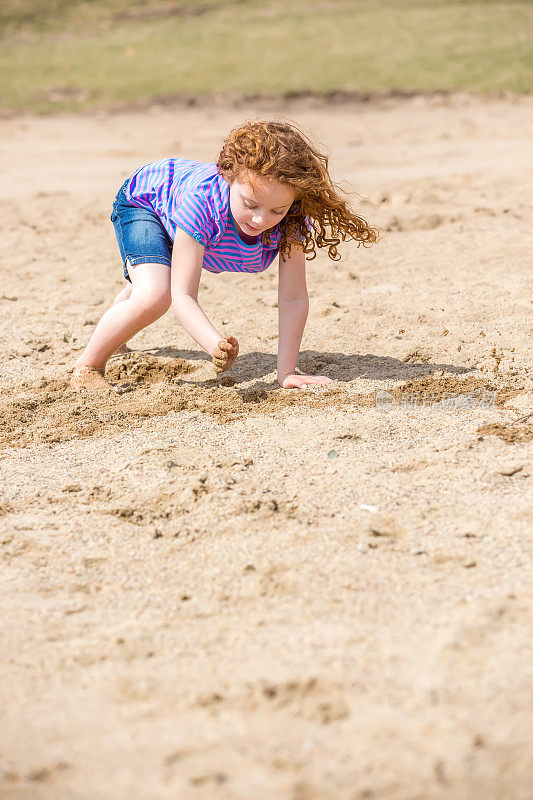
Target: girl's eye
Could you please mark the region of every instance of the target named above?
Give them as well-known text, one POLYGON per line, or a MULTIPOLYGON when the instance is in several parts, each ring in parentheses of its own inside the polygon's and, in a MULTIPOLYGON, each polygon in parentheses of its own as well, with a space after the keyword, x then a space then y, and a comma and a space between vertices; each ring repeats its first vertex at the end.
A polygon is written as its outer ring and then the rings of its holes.
MULTIPOLYGON (((247 209, 254 210, 259 207, 257 205, 253 205, 248 202, 249 201, 243 200, 243 204, 247 209)), ((279 216, 283 216, 285 212, 282 212, 272 211, 273 214, 279 216)))

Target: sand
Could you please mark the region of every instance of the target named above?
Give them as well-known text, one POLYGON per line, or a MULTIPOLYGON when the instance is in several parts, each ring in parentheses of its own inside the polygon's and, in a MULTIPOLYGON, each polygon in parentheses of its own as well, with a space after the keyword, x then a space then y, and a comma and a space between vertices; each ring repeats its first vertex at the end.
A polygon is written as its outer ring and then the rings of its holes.
POLYGON ((402 800, 530 799, 533 774, 531 529, 532 418, 514 422, 533 410, 531 358, 532 101, 521 98, 493 100, 456 95, 334 106, 304 102, 283 108, 329 149, 335 179, 361 194, 361 211, 384 230, 384 240, 370 250, 345 245, 340 264, 321 256, 308 265, 311 311, 299 360, 302 369, 332 377, 334 384, 307 390, 280 391, 275 380, 276 326, 276 268, 256 276, 203 276, 199 301, 223 335, 237 336, 241 354, 222 377, 170 314, 131 341, 132 352, 114 355, 107 374, 123 395, 79 395, 67 387, 68 374, 98 319, 123 283, 121 266, 109 216, 114 193, 137 165, 171 154, 211 161, 226 131, 243 118, 272 112, 272 108, 152 109, 143 113, 1 119, 2 284, 0 288, 1 654, 0 795, 11 800, 208 800, 402 800))

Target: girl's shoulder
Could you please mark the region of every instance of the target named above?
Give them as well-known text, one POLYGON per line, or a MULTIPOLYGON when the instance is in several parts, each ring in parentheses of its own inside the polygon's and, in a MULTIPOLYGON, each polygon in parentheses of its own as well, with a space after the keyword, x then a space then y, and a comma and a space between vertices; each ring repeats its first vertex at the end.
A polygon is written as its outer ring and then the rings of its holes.
POLYGON ((138 169, 129 180, 132 187, 137 185, 147 188, 159 188, 166 187, 169 193, 183 186, 192 187, 215 179, 217 172, 216 164, 206 163, 180 158, 164 158, 146 164, 138 169))
POLYGON ((188 198, 194 201, 200 202, 218 216, 227 217, 229 206, 229 184, 218 172, 216 164, 191 161, 176 158, 174 167, 175 173, 174 187, 177 204, 184 202, 188 198))
POLYGON ((151 162, 139 168, 132 177, 142 176, 154 185, 161 185, 165 184, 175 190, 182 187, 191 190, 201 186, 205 189, 212 184, 220 190, 224 188, 224 184, 230 188, 219 174, 215 163, 194 161, 189 159, 170 157, 151 162))
POLYGON ((183 159, 174 159, 174 180, 175 188, 179 190, 179 194, 192 193, 197 194, 205 199, 212 198, 218 201, 225 200, 229 197, 229 185, 219 173, 215 164, 198 161, 190 161, 183 159))
POLYGON ((179 227, 205 246, 215 246, 223 236, 227 224, 229 212, 229 184, 219 175, 216 164, 190 161, 182 159, 175 159, 173 165, 174 174, 168 197, 170 216, 175 226, 179 227))
POLYGON ((222 179, 218 172, 216 164, 209 162, 201 162, 185 159, 174 158, 168 160, 172 171, 176 180, 181 183, 185 183, 192 188, 199 185, 218 184, 222 179))

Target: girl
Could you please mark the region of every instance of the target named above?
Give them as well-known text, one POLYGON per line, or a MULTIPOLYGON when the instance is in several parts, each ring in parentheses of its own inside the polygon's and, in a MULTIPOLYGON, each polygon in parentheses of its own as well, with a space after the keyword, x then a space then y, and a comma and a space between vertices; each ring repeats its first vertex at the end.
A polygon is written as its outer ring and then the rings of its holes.
POLYGON ((294 374, 308 310, 308 299, 305 274, 306 260, 316 257, 316 246, 327 248, 330 259, 338 260, 337 244, 349 238, 367 246, 376 241, 379 233, 351 210, 338 193, 328 173, 328 161, 295 125, 271 121, 254 121, 237 127, 229 134, 215 164, 168 158, 140 168, 118 191, 111 214, 123 262, 126 285, 99 322, 71 377, 72 388, 114 390, 104 377, 106 361, 134 335, 164 314, 171 305, 179 321, 195 341, 211 356, 216 372, 227 370, 238 356, 239 344, 234 336, 223 337, 213 326, 197 301, 202 268, 214 273, 228 272, 264 272, 279 253, 278 317, 279 325, 277 376, 281 388, 299 388, 331 382, 328 377, 294 374))

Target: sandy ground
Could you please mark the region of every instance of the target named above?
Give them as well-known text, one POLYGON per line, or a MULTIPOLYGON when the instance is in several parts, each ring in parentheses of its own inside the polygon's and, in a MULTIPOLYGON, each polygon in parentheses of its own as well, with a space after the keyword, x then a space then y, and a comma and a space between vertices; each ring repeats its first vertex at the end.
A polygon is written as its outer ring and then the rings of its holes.
POLYGON ((533 408, 531 358, 531 223, 533 102, 523 99, 486 101, 460 96, 344 106, 295 105, 285 110, 327 147, 336 179, 348 181, 363 197, 362 211, 383 228, 385 239, 369 251, 346 245, 338 265, 322 255, 308 266, 311 312, 302 346, 301 367, 336 379, 333 389, 281 392, 275 382, 277 268, 259 276, 204 276, 199 300, 216 325, 239 338, 242 353, 223 386, 206 359, 170 314, 133 340, 134 353, 111 363, 111 379, 136 387, 116 400, 75 396, 64 386, 68 370, 121 282, 121 268, 109 214, 115 191, 136 166, 169 154, 211 161, 230 126, 265 109, 153 109, 145 113, 1 121, 2 282, 0 292, 1 666, 0 795, 11 800, 210 800, 431 800, 435 798, 521 800, 532 797, 531 476, 532 420, 509 424, 533 408))

